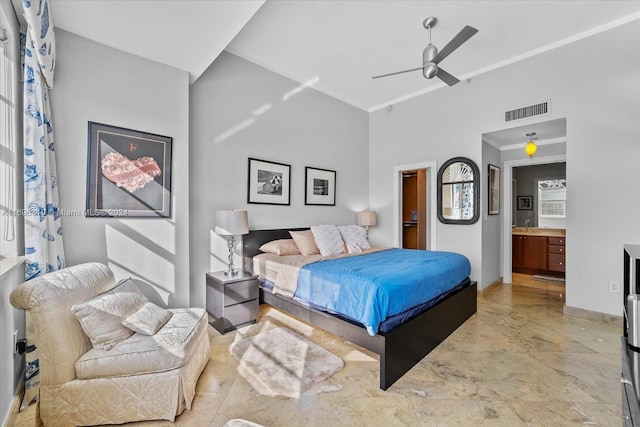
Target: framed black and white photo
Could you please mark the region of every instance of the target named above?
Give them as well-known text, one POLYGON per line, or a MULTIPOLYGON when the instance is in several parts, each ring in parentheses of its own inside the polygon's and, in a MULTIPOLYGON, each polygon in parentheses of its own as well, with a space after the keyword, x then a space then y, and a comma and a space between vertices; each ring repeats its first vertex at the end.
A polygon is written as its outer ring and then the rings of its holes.
POLYGON ((517 209, 520 210, 532 210, 533 208, 533 196, 518 196, 517 199, 517 209))
POLYGON ((309 167, 305 167, 305 205, 320 205, 335 206, 336 171, 309 167))
POLYGON ((291 166, 286 164, 262 160, 253 158, 248 158, 248 190, 247 203, 257 204, 290 205, 290 174, 291 166))
POLYGON ((172 138, 165 136, 98 123, 88 122, 88 157, 86 207, 85 217, 127 217, 166 218, 171 216, 171 170, 172 138))
POLYGON ((490 164, 488 166, 488 186, 488 215, 498 215, 500 206, 500 167, 490 164))

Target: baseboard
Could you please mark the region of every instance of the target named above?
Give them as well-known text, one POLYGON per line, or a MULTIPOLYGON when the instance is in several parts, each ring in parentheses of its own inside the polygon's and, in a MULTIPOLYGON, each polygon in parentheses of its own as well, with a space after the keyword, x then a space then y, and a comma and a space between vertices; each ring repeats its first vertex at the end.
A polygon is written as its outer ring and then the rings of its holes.
POLYGON ((477 292, 478 296, 482 296, 491 289, 503 284, 502 279, 502 277, 499 278, 485 287, 481 289, 478 289, 477 292))
POLYGON ((8 414, 7 415, 7 420, 5 420, 4 426, 11 426, 16 425, 16 418, 23 399, 25 386, 25 374, 23 370, 16 392, 14 396, 13 401, 8 414))
POLYGON ((622 325, 623 317, 584 309, 573 307, 567 306, 565 305, 563 309, 563 314, 565 315, 597 321, 605 323, 620 324, 620 330, 622 330, 622 325))

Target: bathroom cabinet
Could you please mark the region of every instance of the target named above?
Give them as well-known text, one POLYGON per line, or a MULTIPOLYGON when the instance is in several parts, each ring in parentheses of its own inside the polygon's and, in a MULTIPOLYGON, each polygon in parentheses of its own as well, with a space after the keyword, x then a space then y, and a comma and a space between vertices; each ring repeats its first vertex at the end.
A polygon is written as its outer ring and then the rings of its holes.
POLYGON ((513 235, 512 239, 513 243, 512 248, 512 268, 514 272, 530 274, 535 274, 539 272, 547 270, 548 262, 548 238, 544 236, 518 235, 513 235))
POLYGON ((565 267, 565 237, 548 237, 548 270, 555 272, 564 274, 566 270, 565 267))
POLYGON ((557 229, 537 227, 512 227, 512 271, 516 273, 550 275, 555 276, 564 277, 566 269, 565 264, 566 237, 564 229, 557 229))

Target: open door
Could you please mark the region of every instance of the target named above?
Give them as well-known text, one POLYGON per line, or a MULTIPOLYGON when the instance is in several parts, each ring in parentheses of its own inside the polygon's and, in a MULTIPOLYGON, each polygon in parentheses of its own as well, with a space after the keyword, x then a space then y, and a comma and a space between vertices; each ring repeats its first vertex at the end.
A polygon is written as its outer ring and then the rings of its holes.
POLYGON ((427 173, 426 169, 417 169, 402 172, 402 237, 402 247, 409 249, 427 249, 427 173))

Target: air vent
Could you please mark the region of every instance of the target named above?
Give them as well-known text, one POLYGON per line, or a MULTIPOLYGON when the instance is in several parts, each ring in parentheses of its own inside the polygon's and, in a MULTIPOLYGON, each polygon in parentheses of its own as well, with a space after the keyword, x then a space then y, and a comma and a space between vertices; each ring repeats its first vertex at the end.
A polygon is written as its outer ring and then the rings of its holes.
POLYGON ((509 122, 542 115, 546 115, 550 113, 550 101, 546 101, 541 103, 511 110, 505 112, 505 122, 509 122))

